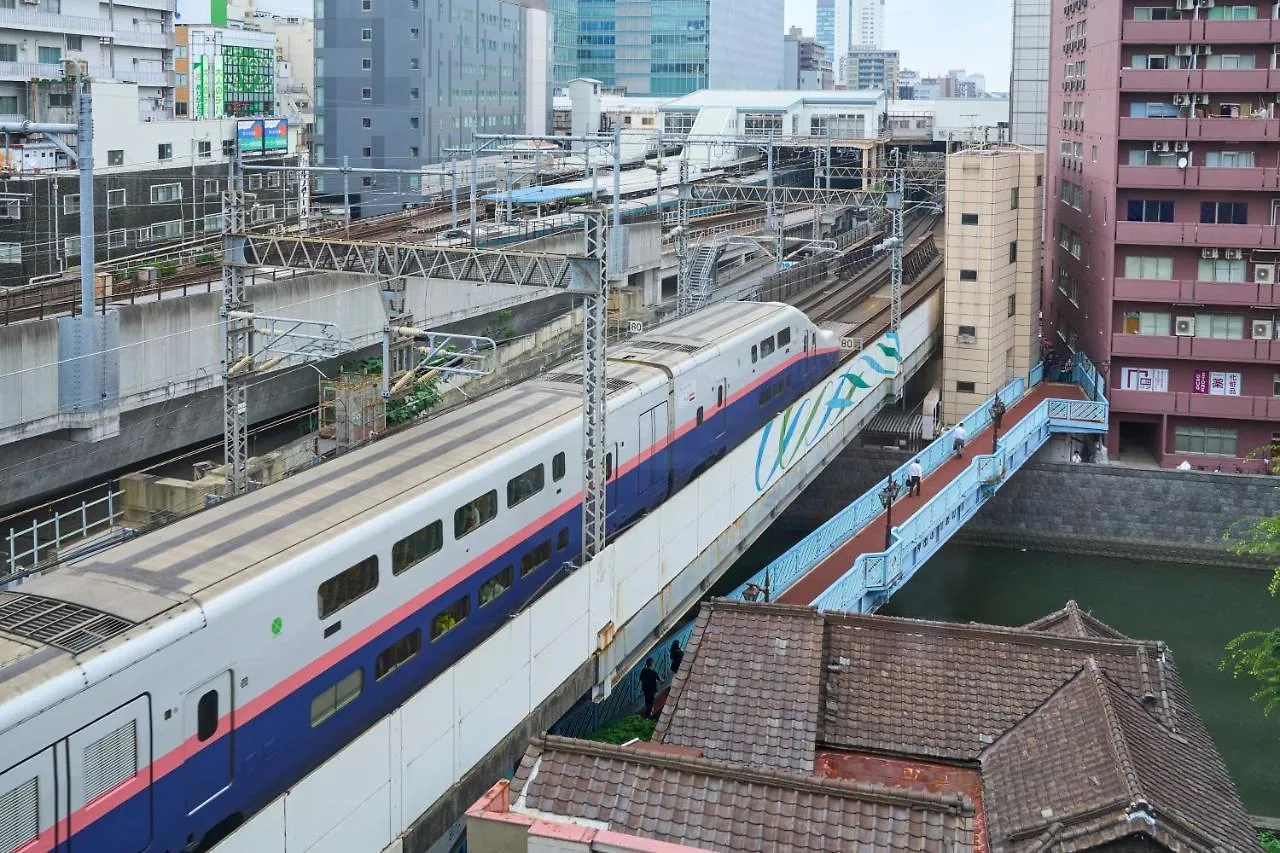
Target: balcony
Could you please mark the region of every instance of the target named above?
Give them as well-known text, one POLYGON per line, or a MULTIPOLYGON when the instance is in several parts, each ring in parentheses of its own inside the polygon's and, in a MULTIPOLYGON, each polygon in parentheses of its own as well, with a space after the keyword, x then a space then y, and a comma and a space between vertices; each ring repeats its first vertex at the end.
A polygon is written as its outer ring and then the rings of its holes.
POLYGON ((1161 303, 1166 305, 1174 303, 1248 307, 1253 306, 1280 307, 1280 285, 1235 282, 1231 283, 1189 280, 1159 280, 1116 278, 1113 283, 1113 298, 1120 301, 1161 303))
POLYGON ((142 86, 173 87, 173 73, 169 71, 147 71, 125 70, 117 73, 116 79, 122 82, 132 82, 142 86))
POLYGON ((1191 167, 1183 169, 1172 166, 1119 166, 1118 171, 1118 186, 1127 188, 1219 190, 1228 191, 1280 191, 1280 168, 1223 168, 1191 167))
POLYGON ((21 62, 0 62, 0 80, 15 81, 28 81, 38 78, 59 79, 63 78, 63 69, 59 64, 51 63, 21 62))
POLYGON ((1176 140, 1185 138, 1188 132, 1188 119, 1182 118, 1120 117, 1119 122, 1119 134, 1122 139, 1163 140, 1176 140))
POLYGON ((1280 342, 1267 339, 1247 339, 1235 340, 1185 336, 1144 335, 1112 333, 1112 357, 1128 357, 1182 359, 1209 361, 1227 361, 1235 363, 1273 363, 1280 354, 1280 342))
POLYGON ((110 22, 104 18, 86 17, 14 8, 15 9, 0 9, 0 28, 41 31, 74 34, 99 37, 111 35, 110 22))
POLYGON ((1263 118, 1232 118, 1214 117, 1212 118, 1194 118, 1187 120, 1187 138, 1208 141, 1280 141, 1280 120, 1263 118))
POLYGON ((1280 248, 1280 238, 1277 227, 1272 225, 1224 225, 1174 222, 1176 223, 1137 222, 1121 221, 1116 223, 1116 241, 1122 243, 1146 245, 1178 246, 1182 245, 1235 248, 1260 248, 1275 249, 1280 248))
POLYGON ((1191 32, 1192 20, 1166 21, 1150 21, 1124 20, 1121 40, 1131 43, 1158 44, 1176 44, 1192 42, 1191 32))
POLYGON ((1214 417, 1231 417, 1243 419, 1272 421, 1280 419, 1280 397, 1250 396, 1222 396, 1184 392, 1152 392, 1120 389, 1113 387, 1107 391, 1112 410, 1131 413, 1192 415, 1214 417))
MULTIPOLYGON (((1269 88, 1269 76, 1273 73, 1264 67, 1251 69, 1196 69, 1189 72, 1190 76, 1187 82, 1191 91, 1235 93, 1239 92, 1254 93, 1263 91, 1269 88)), ((1171 89, 1167 91, 1188 91, 1171 89)))
POLYGON ((1163 93, 1192 91, 1189 81, 1190 75, 1203 73, 1198 71, 1189 71, 1184 69, 1162 70, 1132 69, 1121 69, 1121 90, 1131 92, 1156 92, 1163 93))
POLYGON ((115 43, 122 46, 133 46, 163 48, 168 47, 172 37, 169 33, 162 31, 152 31, 119 29, 114 32, 115 43))
POLYGON ((1280 27, 1277 22, 1267 18, 1253 20, 1197 20, 1192 23, 1192 41, 1213 44, 1265 44, 1280 39, 1280 27))
POLYGON ((1192 169, 1181 169, 1174 166, 1131 166, 1123 165, 1118 167, 1118 186, 1126 188, 1180 189, 1188 186, 1188 173, 1196 171, 1192 169))

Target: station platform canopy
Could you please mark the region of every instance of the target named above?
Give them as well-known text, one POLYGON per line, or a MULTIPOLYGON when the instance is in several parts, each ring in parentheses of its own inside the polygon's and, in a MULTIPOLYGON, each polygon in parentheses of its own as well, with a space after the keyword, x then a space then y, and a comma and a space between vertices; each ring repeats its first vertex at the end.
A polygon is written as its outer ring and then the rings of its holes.
POLYGON ((591 190, 578 187, 544 186, 522 188, 506 192, 487 194, 483 196, 485 201, 509 203, 519 205, 534 205, 551 203, 585 195, 590 195, 591 190))

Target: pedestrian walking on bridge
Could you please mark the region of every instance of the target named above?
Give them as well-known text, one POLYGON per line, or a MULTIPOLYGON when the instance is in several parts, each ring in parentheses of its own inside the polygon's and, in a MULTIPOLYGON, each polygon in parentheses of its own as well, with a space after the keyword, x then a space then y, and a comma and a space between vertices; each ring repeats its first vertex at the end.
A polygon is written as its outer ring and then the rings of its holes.
POLYGON ((659 676, 653 665, 653 657, 648 657, 639 676, 645 705, 644 714, 646 718, 652 718, 659 681, 659 676))
POLYGON ((953 448, 955 459, 961 459, 963 449, 967 440, 967 433, 962 423, 956 425, 953 431, 953 448))
POLYGON ((922 479, 923 470, 918 458, 912 461, 909 467, 907 476, 908 496, 919 496, 921 493, 922 479))
POLYGON ((1006 412, 1006 408, 1004 403, 998 395, 997 395, 992 406, 991 413, 992 418, 996 430, 1001 429, 1003 418, 1006 412))

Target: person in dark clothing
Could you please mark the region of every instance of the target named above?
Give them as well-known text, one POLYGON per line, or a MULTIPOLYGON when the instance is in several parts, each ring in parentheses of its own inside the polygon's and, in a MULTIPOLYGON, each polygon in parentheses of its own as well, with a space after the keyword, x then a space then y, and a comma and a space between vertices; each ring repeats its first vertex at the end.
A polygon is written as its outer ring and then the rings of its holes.
POLYGON ((669 651, 671 663, 671 671, 673 676, 679 669, 684 656, 684 652, 681 648, 678 640, 673 640, 669 651))
POLYGON ((744 600, 751 602, 759 601, 761 591, 760 587, 753 583, 749 583, 743 593, 744 600))
POLYGON ((1006 412, 1006 406, 998 395, 992 405, 991 414, 996 430, 1000 429, 1002 425, 1002 419, 1006 412))
POLYGON ((653 657, 648 657, 640 674, 640 682, 645 704, 644 716, 648 719, 652 717, 659 681, 658 673, 653 667, 653 657))

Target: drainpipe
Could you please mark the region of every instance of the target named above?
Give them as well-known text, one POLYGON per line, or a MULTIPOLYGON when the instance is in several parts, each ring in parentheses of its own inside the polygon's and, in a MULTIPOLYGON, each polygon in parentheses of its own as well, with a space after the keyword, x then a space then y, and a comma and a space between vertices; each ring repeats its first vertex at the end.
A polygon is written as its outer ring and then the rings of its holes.
POLYGON ((76 78, 78 124, 77 135, 78 163, 80 183, 80 252, 81 274, 81 310, 84 317, 92 316, 94 309, 94 235, 92 105, 90 86, 87 76, 82 74, 76 78))

